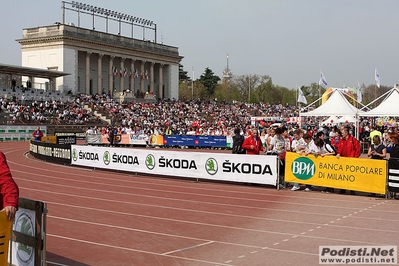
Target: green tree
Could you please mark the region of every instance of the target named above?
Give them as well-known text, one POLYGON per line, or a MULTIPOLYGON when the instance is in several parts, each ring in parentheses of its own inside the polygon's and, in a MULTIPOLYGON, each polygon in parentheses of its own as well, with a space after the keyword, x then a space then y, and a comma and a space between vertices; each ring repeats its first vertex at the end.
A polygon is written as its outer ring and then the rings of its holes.
POLYGON ((190 80, 190 79, 187 75, 187 73, 189 72, 185 71, 184 72, 183 65, 179 64, 179 82, 186 82, 190 80))
POLYGON ((265 76, 261 76, 259 81, 259 85, 257 88, 257 92, 259 95, 259 101, 265 103, 269 101, 267 100, 270 100, 268 96, 271 96, 270 93, 272 90, 273 85, 271 77, 267 75, 263 75, 265 76))
POLYGON ((215 95, 214 94, 217 83, 221 80, 220 77, 216 76, 212 70, 207 67, 205 70, 205 71, 200 77, 198 80, 206 89, 206 94, 202 96, 204 97, 211 98, 215 95))

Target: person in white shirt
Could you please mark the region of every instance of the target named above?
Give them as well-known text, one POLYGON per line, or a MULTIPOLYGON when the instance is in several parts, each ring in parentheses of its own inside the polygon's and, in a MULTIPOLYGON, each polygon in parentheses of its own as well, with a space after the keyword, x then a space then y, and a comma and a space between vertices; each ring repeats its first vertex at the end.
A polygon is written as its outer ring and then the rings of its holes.
POLYGON ((314 154, 316 155, 319 150, 315 144, 312 138, 309 134, 305 134, 303 138, 306 144, 305 148, 302 152, 302 154, 308 155, 310 154, 314 154))
MULTIPOLYGON (((292 142, 291 148, 293 152, 295 152, 299 154, 305 153, 305 151, 307 144, 304 139, 303 137, 304 135, 304 131, 301 129, 296 129, 294 132, 294 139, 292 142)), ((292 189, 291 187, 291 191, 293 191, 300 190, 300 186, 298 183, 294 183, 292 189)), ((310 135, 307 134, 305 135, 310 137, 310 135)), ((310 190, 309 188, 307 191, 310 190)))

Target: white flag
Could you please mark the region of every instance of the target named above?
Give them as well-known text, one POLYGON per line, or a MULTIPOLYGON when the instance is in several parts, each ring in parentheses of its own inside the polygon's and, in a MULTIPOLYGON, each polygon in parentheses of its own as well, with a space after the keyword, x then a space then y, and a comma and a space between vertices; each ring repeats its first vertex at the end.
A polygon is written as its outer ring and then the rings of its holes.
POLYGON ((360 84, 358 80, 357 93, 357 102, 361 103, 362 101, 362 94, 360 84))
POLYGON ((324 76, 324 75, 320 70, 320 76, 319 85, 323 87, 325 89, 327 89, 327 82, 324 76))
POLYGON ((297 103, 298 102, 302 103, 307 104, 307 101, 301 89, 299 87, 298 90, 298 94, 299 92, 298 97, 297 103))
POLYGON ((377 68, 375 68, 375 81, 378 88, 380 88, 380 76, 378 72, 377 68))

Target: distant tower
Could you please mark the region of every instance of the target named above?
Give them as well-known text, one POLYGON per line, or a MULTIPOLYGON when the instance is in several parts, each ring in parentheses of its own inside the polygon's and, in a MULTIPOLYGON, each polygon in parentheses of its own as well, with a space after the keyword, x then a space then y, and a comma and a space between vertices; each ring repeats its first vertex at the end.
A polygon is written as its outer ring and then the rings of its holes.
POLYGON ((228 57, 229 57, 227 53, 227 65, 224 71, 223 72, 223 82, 229 82, 231 80, 232 76, 232 72, 230 71, 228 61, 228 57))

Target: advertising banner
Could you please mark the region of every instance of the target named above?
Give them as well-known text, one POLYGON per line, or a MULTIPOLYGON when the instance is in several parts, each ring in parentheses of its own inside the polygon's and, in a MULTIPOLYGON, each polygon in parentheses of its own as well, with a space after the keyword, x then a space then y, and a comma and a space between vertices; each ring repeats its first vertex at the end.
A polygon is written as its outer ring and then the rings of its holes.
POLYGON ((10 236, 11 232, 12 222, 7 219, 5 211, 0 211, 0 265, 7 265, 8 259, 8 253, 10 241, 10 236))
POLYGON ((206 179, 264 184, 276 185, 277 175, 277 156, 271 156, 241 155, 234 154, 172 151, 153 149, 132 149, 109 147, 71 145, 72 153, 71 164, 99 168, 151 174, 206 179))
POLYGON ((384 160, 379 160, 341 157, 338 159, 334 156, 316 157, 313 155, 306 156, 295 153, 287 152, 286 156, 285 175, 285 181, 290 182, 313 185, 317 186, 344 189, 381 194, 385 194, 387 175, 387 162, 384 160))
POLYGON ((224 149, 227 145, 226 138, 225 136, 210 136, 188 135, 165 135, 164 138, 164 143, 165 145, 174 146, 179 146, 202 147, 224 147, 224 149))

